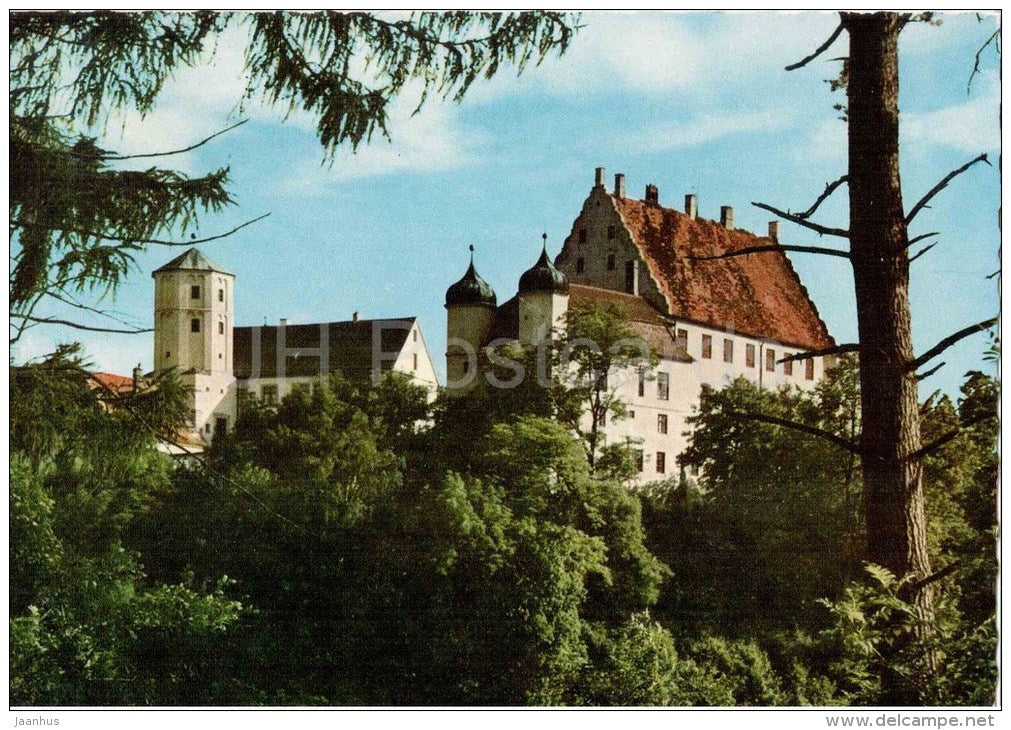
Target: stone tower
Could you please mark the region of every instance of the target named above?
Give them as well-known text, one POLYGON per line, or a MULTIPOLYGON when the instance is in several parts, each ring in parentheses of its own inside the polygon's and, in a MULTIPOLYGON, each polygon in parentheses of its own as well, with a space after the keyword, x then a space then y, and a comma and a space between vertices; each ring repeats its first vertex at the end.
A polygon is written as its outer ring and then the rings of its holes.
POLYGON ((477 274, 473 260, 473 246, 471 246, 471 261, 465 275, 447 290, 445 304, 447 311, 447 392, 464 392, 469 388, 477 374, 478 361, 476 357, 488 340, 497 305, 497 298, 491 287, 477 274))
POLYGON ((217 429, 234 423, 234 385, 232 344, 234 275, 214 264, 195 248, 190 249, 152 273, 155 280, 154 333, 154 369, 156 373, 174 368, 194 391, 192 426, 207 438, 217 429))
POLYGON ((518 286, 519 324, 518 339, 523 346, 536 346, 552 337, 552 332, 561 328, 568 308, 569 284, 567 277, 552 264, 546 250, 546 234, 543 235, 544 247, 540 257, 534 266, 522 274, 518 286))

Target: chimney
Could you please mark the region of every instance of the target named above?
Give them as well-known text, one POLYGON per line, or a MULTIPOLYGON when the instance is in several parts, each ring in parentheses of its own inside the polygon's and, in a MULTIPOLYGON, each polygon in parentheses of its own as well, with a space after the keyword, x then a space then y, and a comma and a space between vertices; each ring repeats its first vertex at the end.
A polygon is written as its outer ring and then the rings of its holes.
POLYGON ((697 219, 697 196, 694 194, 687 194, 685 197, 685 206, 684 211, 687 216, 692 219, 697 219))
POLYGON ((133 386, 133 391, 138 392, 141 388, 141 384, 143 377, 143 371, 139 362, 138 365, 134 368, 132 372, 133 386))
POLYGON ((605 183, 605 167, 597 167, 595 170, 595 187, 604 187, 605 183))
POLYGON ((768 238, 777 243, 779 242, 778 233, 779 229, 779 225, 778 221, 770 221, 768 224, 768 238))
POLYGON ((659 194, 658 187, 653 184, 646 184, 645 203, 657 205, 659 204, 659 194))
POLYGON ((730 206, 721 206, 720 221, 721 225, 728 230, 733 230, 734 226, 733 215, 733 208, 730 206))
POLYGON ((352 315, 352 322, 358 322, 359 320, 359 313, 358 311, 354 311, 352 315))
POLYGON ((626 196, 625 175, 621 173, 615 175, 614 194, 616 197, 624 199, 626 196))
POLYGON ((283 328, 288 326, 288 322, 287 318, 280 318, 279 321, 279 326, 283 328))

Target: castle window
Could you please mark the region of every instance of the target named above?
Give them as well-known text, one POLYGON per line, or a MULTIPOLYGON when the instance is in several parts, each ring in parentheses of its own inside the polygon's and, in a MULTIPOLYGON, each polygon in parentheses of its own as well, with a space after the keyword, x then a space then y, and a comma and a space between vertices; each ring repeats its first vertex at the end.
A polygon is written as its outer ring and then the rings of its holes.
POLYGON ((275 385, 263 385, 261 392, 262 402, 266 405, 274 405, 277 403, 278 391, 278 387, 275 385))
POLYGON ((705 359, 711 359, 712 355, 712 335, 702 334, 702 347, 701 356, 705 359))
POLYGON ((636 279, 636 262, 632 260, 626 262, 625 275, 625 289, 627 293, 635 293, 636 279))
POLYGON ((808 358, 805 362, 805 378, 808 380, 814 380, 814 358, 808 358))
POLYGON ((220 302, 224 302, 224 289, 219 289, 218 292, 218 301, 220 302))
POLYGON ((634 419, 635 417, 635 411, 633 410, 628 410, 627 413, 627 418, 630 419, 634 419))
POLYGON ((171 354, 170 350, 165 352, 165 357, 166 359, 170 358, 171 354))
POLYGON ((635 462, 637 470, 640 473, 644 471, 644 455, 642 450, 636 449, 634 453, 635 462))
POLYGON ((414 342, 417 342, 418 338, 418 332, 417 330, 413 330, 412 334, 412 338, 414 342))
POLYGON ((733 341, 728 338, 724 339, 723 356, 723 361, 727 363, 733 363, 733 341))
POLYGON ((583 273, 585 268, 585 262, 583 258, 579 257, 576 262, 576 273, 583 273))
POLYGON ((415 354, 413 354, 413 364, 412 369, 416 371, 418 367, 418 356, 415 352, 415 354))
POLYGON ((191 288, 191 299, 200 299, 201 293, 201 288, 197 285, 193 285, 191 288))
POLYGON ((607 239, 614 239, 616 235, 616 229, 614 225, 612 225, 607 227, 607 239))
POLYGON ((668 433, 668 418, 667 414, 658 414, 658 433, 664 435, 668 433))
POLYGON ((751 368, 755 367, 755 355, 756 353, 754 344, 746 344, 746 366, 751 368))
POLYGON ((583 228, 579 230, 578 237, 578 243, 585 243, 587 240, 587 229, 583 228))
POLYGON ((657 376, 657 395, 660 400, 669 400, 669 374, 661 371, 657 376))
POLYGON ((200 319, 196 318, 192 318, 190 323, 191 333, 199 333, 201 330, 200 323, 200 319))
POLYGON ((225 330, 225 327, 224 322, 218 322, 219 326, 218 328, 219 334, 224 334, 225 330))
POLYGON ((687 354, 688 344, 688 332, 684 329, 678 329, 676 333, 676 339, 675 343, 677 351, 682 354, 687 354))
POLYGON ((772 348, 766 351, 766 370, 773 373, 775 366, 775 352, 772 348))
POLYGON ((666 460, 665 457, 665 452, 656 452, 656 473, 662 474, 665 473, 666 460))
POLYGON ((607 270, 611 271, 615 269, 615 254, 609 254, 607 258, 607 270))
POLYGON ((645 389, 646 373, 644 369, 639 369, 638 376, 638 397, 644 397, 645 393, 645 389))
MULTIPOLYGON (((790 376, 793 374, 793 361, 786 361, 784 364, 784 374, 790 376)), ((789 353, 786 354, 789 356, 789 353)))

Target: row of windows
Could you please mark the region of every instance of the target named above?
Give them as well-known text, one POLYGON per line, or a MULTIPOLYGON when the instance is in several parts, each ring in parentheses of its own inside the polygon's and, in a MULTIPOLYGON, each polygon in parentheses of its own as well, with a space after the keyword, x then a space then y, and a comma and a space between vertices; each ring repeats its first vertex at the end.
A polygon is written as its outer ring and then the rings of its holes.
MULTIPOLYGON (((201 320, 198 318, 192 318, 190 322, 190 331, 193 333, 201 333, 201 320)), ((225 325, 223 321, 218 321, 218 334, 225 334, 225 325)))
MULTIPOLYGON (((588 230, 584 227, 579 230, 577 239, 579 244, 587 243, 588 238, 588 230)), ((617 229, 615 225, 609 225, 607 228, 607 239, 614 239, 617 233, 617 229)))
MULTIPOLYGON (((666 474, 666 452, 657 451, 655 455, 655 472, 658 474, 666 474)), ((644 455, 642 450, 636 450, 635 452, 636 464, 638 472, 640 473, 644 472, 644 455)))
MULTIPOLYGON (((198 300, 201 298, 201 286, 197 285, 191 285, 191 299, 198 300)), ((224 289, 218 289, 218 302, 224 302, 224 289)))
MULTIPOLYGON (((723 361, 727 363, 734 363, 734 340, 725 337, 723 344, 723 361)), ((711 335, 702 334, 701 357, 705 359, 712 359, 712 353, 713 339, 711 335)), ((756 367, 756 345, 749 343, 745 343, 745 366, 751 368, 756 367)), ((774 372, 776 361, 776 351, 770 348, 764 350, 765 356, 765 371, 774 372)), ((687 352, 687 331, 679 328, 676 340, 678 348, 687 352)), ((812 357, 805 360, 805 379, 814 380, 814 361, 812 357)), ((783 373, 788 376, 793 375, 793 361, 786 361, 783 365, 783 373)))

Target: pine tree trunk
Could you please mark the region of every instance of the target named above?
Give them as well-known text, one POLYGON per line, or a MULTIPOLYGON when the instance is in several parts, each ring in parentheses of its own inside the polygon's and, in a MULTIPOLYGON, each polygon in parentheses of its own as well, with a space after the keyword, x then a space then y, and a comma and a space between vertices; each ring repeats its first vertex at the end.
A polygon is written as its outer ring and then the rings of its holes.
MULTIPOLYGON (((861 448, 867 531, 867 560, 887 568, 899 577, 912 572, 921 578, 930 574, 921 465, 908 457, 921 446, 916 379, 908 364, 913 360, 908 292, 909 272, 907 233, 899 176, 898 77, 898 37, 902 22, 895 13, 842 13, 842 19, 850 39, 848 93, 850 239, 858 317, 862 416, 861 448)), ((891 704, 914 704, 909 687, 886 686, 887 701, 891 704)), ((915 598, 924 618, 931 617, 932 592, 923 590, 915 598)))

